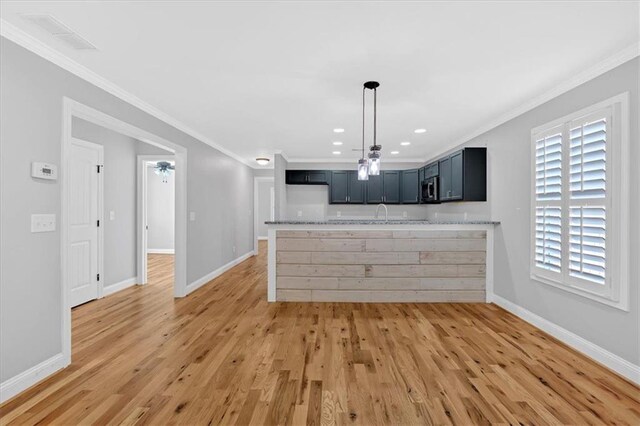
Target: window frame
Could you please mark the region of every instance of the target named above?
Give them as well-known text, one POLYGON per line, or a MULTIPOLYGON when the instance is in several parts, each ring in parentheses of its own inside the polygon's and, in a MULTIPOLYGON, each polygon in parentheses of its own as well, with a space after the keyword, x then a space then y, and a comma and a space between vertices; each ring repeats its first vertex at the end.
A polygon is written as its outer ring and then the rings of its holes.
POLYGON ((625 311, 629 311, 630 238, 629 240, 630 192, 630 146, 629 93, 626 92, 532 129, 530 143, 531 150, 530 223, 530 279, 603 303, 625 311), (570 130, 581 122, 603 117, 607 118, 606 163, 606 196, 601 204, 606 207, 605 252, 605 285, 599 284, 571 275, 569 270, 570 248, 570 208, 585 205, 583 200, 571 199, 570 182, 570 130), (536 140, 560 132, 562 136, 561 201, 538 200, 536 196, 536 140), (555 207, 561 205, 561 271, 557 272, 536 266, 536 207, 555 207))

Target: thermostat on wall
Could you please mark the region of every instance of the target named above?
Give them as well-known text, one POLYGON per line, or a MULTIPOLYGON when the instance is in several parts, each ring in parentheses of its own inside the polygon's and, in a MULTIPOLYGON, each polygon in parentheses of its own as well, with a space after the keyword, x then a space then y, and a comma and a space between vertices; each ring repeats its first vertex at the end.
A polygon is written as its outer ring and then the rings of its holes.
POLYGON ((57 166, 52 164, 40 162, 32 162, 31 176, 35 178, 51 180, 57 180, 57 166))

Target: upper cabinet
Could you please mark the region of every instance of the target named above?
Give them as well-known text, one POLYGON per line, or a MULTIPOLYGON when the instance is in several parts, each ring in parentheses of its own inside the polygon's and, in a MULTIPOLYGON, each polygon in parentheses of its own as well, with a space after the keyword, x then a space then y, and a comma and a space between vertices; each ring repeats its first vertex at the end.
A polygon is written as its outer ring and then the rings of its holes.
POLYGON ((486 148, 467 148, 453 153, 439 160, 439 189, 440 201, 444 202, 451 201, 486 201, 486 148))
POLYGON ((286 184, 313 185, 328 185, 330 177, 329 172, 324 170, 286 170, 286 184))
POLYGON ((329 195, 331 204, 363 204, 365 201, 365 182, 357 179, 357 171, 331 171, 331 178, 330 191, 329 195))
POLYGON ((370 176, 366 186, 367 188, 366 202, 370 204, 386 203, 387 204, 398 204, 401 202, 400 193, 400 171, 381 171, 379 176, 370 176))
POLYGON ((412 170, 405 170, 401 172, 401 202, 404 204, 418 204, 420 196, 420 191, 419 170, 414 169, 412 170))

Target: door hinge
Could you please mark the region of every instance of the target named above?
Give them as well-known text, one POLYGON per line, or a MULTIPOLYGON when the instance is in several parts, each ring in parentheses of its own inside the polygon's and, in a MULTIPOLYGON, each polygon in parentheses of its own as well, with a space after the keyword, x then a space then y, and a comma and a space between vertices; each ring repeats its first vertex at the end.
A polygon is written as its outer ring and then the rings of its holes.
POLYGON ((97 220, 97 227, 100 227, 100 220, 97 220))
POLYGON ((97 281, 100 281, 100 274, 97 274, 97 281))
POLYGON ((101 168, 105 166, 102 165, 96 165, 97 169, 97 173, 101 173, 101 168))

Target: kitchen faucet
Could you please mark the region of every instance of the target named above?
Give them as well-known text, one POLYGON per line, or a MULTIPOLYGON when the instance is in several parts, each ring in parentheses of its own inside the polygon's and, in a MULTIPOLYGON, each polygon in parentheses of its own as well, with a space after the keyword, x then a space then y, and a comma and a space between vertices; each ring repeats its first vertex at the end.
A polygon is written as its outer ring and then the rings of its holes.
POLYGON ((382 203, 376 207, 376 209, 375 218, 377 219, 378 218, 379 210, 381 206, 384 207, 385 213, 385 222, 389 221, 388 220, 388 210, 386 205, 382 203))

